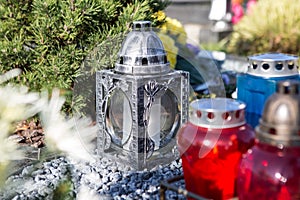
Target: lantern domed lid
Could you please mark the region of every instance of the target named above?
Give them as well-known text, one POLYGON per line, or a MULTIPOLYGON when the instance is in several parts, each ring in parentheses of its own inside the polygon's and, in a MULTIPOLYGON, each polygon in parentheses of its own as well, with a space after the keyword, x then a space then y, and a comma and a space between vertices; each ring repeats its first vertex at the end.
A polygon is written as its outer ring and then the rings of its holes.
POLYGON ((263 113, 262 117, 259 124, 256 128, 257 137, 261 142, 268 143, 272 145, 300 146, 300 110, 299 81, 282 81, 277 83, 277 92, 270 96, 266 102, 263 113))
POLYGON ((129 32, 127 36, 123 42, 121 49, 119 52, 119 57, 115 67, 115 71, 123 73, 132 74, 152 74, 165 73, 170 71, 169 63, 167 60, 166 51, 165 53, 164 47, 159 37, 151 30, 151 21, 135 21, 131 32, 129 32))
POLYGON ((249 64, 247 74, 257 76, 270 78, 273 77, 283 77, 290 76, 299 75, 298 68, 298 58, 297 56, 279 53, 264 53, 266 54, 261 54, 250 56, 249 55, 248 60, 249 64))

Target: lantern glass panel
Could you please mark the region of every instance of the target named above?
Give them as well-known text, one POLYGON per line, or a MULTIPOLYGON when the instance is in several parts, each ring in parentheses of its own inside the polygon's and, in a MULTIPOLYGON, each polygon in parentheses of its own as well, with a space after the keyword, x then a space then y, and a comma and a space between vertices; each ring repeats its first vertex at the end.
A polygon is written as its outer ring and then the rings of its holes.
POLYGON ((131 132, 132 124, 131 107, 128 99, 124 93, 120 89, 116 89, 116 90, 109 99, 108 102, 108 107, 106 115, 106 126, 109 133, 112 137, 112 141, 119 146, 123 146, 128 140, 131 132))

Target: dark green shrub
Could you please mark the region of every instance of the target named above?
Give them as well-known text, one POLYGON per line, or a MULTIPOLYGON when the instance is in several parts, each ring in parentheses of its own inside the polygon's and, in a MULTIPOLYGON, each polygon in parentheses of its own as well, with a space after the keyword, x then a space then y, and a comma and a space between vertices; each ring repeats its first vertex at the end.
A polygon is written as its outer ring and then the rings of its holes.
POLYGON ((70 111, 71 105, 71 97, 74 81, 78 77, 81 64, 86 56, 97 44, 128 30, 132 21, 139 20, 149 20, 158 23, 153 14, 158 11, 163 9, 167 6, 168 2, 159 0, 144 0, 140 1, 128 0, 126 1, 118 0, 12 0, 0 0, 0 74, 15 68, 22 68, 22 74, 13 80, 15 83, 27 85, 31 91, 52 90, 52 88, 59 88, 62 94, 67 95, 66 111, 70 111))

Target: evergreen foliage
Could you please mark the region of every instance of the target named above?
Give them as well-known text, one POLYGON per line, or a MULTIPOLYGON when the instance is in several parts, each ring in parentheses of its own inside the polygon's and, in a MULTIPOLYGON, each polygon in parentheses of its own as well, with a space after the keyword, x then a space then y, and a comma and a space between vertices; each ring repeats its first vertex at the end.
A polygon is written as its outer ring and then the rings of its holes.
POLYGON ((168 5, 168 1, 158 0, 90 0, 0 0, 0 74, 15 68, 22 69, 22 74, 13 80, 16 83, 25 85, 33 91, 51 90, 54 88, 59 88, 62 94, 67 95, 67 104, 66 108, 70 109, 71 101, 71 94, 75 80, 79 75, 80 66, 87 54, 98 44, 112 37, 128 30, 132 21, 139 20, 152 20, 157 26, 159 22, 153 14, 163 9, 168 5))

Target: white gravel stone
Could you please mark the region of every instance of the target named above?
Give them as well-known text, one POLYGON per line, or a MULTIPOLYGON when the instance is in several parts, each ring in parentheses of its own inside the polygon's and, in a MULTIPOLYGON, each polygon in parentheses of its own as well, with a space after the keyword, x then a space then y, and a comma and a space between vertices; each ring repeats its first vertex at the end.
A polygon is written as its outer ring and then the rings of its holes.
MULTIPOLYGON (((44 162, 41 168, 35 168, 31 166, 24 167, 20 174, 17 174, 8 178, 10 183, 14 182, 21 186, 22 181, 24 185, 29 185, 33 187, 22 187, 23 194, 25 195, 22 199, 45 199, 50 198, 51 194, 57 185, 63 180, 70 176, 73 182, 74 193, 78 193, 81 185, 85 185, 91 190, 95 191, 101 200, 105 195, 105 199, 122 199, 126 200, 135 199, 147 199, 151 200, 159 199, 159 194, 160 182, 165 179, 180 175, 182 175, 181 161, 175 161, 167 166, 159 166, 152 170, 148 171, 146 170, 138 172, 122 164, 115 163, 106 158, 100 159, 96 162, 88 163, 82 163, 65 157, 61 157, 44 162)), ((20 188, 16 187, 10 187, 12 191, 8 192, 5 189, 4 193, 0 191, 0 199, 6 199, 4 194, 16 194, 8 198, 17 200, 21 198, 20 188)), ((166 199, 172 199, 177 198, 177 193, 173 192, 166 192, 166 199)), ((184 182, 180 182, 178 186, 184 187, 184 182)), ((183 199, 179 195, 178 199, 183 199)))

